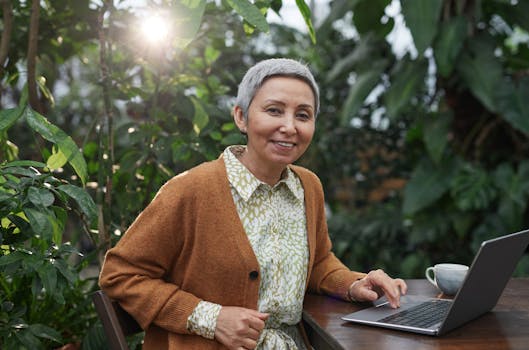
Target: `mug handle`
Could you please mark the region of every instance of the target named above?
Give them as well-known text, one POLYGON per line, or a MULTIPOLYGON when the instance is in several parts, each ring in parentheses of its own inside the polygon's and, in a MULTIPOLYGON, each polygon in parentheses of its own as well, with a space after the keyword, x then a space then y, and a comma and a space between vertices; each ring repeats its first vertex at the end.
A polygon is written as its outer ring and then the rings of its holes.
POLYGON ((434 267, 428 267, 425 271, 425 275, 428 281, 432 284, 437 287, 437 283, 436 283, 434 278, 431 275, 432 271, 434 276, 435 276, 435 272, 434 267))

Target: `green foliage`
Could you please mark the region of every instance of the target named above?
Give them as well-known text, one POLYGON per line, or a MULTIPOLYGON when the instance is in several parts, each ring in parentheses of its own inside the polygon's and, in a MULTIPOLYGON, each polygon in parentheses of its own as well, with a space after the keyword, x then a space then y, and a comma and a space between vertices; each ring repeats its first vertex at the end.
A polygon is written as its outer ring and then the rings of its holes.
POLYGON ((391 73, 390 79, 392 83, 385 93, 385 104, 387 116, 391 119, 396 119, 405 112, 404 108, 409 105, 409 101, 413 98, 419 89, 423 86, 427 70, 428 64, 426 60, 422 59, 413 61, 405 58, 397 63, 391 73))
POLYGON ((401 2, 402 12, 407 26, 410 30, 414 40, 415 46, 420 55, 431 45, 431 44, 438 31, 439 20, 443 4, 443 0, 433 0, 429 1, 413 0, 406 0, 401 2))
POLYGON ((69 211, 74 206, 87 223, 95 219, 95 205, 88 193, 80 188, 55 177, 43 163, 32 161, 14 161, 0 164, 0 260, 0 302, 2 306, 0 313, 0 333, 2 341, 1 345, 6 348, 43 349, 69 341, 80 341, 78 337, 92 321, 90 314, 91 306, 85 295, 89 281, 80 279, 80 272, 87 262, 81 259, 78 263, 72 264, 69 260, 81 257, 77 250, 68 242, 62 242, 69 211))
POLYGON ((206 0, 197 0, 195 1, 191 1, 173 2, 172 15, 174 15, 174 22, 178 24, 175 29, 180 34, 175 46, 183 48, 188 45, 196 35, 200 28, 206 5, 206 0))
POLYGON ((529 118, 526 117, 529 115, 529 109, 526 102, 529 98, 529 78, 523 76, 520 80, 514 81, 510 78, 505 78, 500 82, 500 86, 496 89, 496 94, 498 109, 503 112, 505 119, 516 129, 526 135, 529 135, 529 118))
POLYGON ((403 210, 405 214, 413 214, 422 209, 426 208, 441 198, 450 188, 451 180, 458 169, 459 165, 456 159, 450 159, 438 165, 433 164, 429 159, 426 158, 420 162, 412 174, 410 179, 406 187, 404 195, 403 210))
POLYGON ((488 35, 484 35, 468 43, 468 49, 461 53, 460 60, 457 67, 463 81, 468 87, 479 101, 490 111, 495 112, 497 109, 495 101, 495 96, 497 89, 497 84, 502 78, 502 71, 501 62, 497 60, 494 54, 494 48, 495 44, 488 35))
POLYGON ((365 1, 360 1, 354 6, 353 17, 355 26, 359 33, 363 34, 372 33, 376 33, 377 37, 385 37, 390 32, 393 27, 393 20, 391 19, 384 23, 379 19, 384 16, 385 8, 390 4, 391 0, 373 0, 369 2, 365 1))
MULTIPOLYGON (((527 69, 529 65, 529 37, 527 21, 519 12, 528 5, 524 2, 511 3, 492 0, 477 2, 431 1, 401 1, 403 19, 412 36, 413 45, 400 53, 389 45, 384 26, 397 24, 397 17, 390 17, 386 1, 333 1, 328 17, 317 28, 318 46, 307 50, 303 44, 288 50, 293 56, 302 56, 317 73, 322 93, 322 111, 319 117, 314 144, 302 161, 322 178, 327 200, 334 215, 328 219, 336 253, 354 268, 382 267, 393 273, 409 277, 421 277, 427 264, 449 260, 468 263, 482 240, 517 231, 529 227, 526 185, 520 174, 525 172, 529 143, 527 128, 529 117, 524 102, 527 98, 527 69)), ((521 262, 517 275, 528 275, 527 264, 521 262)), ((285 46, 294 39, 283 33, 285 46)))
MULTIPOLYGON (((29 106, 0 110, 0 118, 5 118, 6 122, 0 124, 0 133, 6 132, 8 128, 20 118, 24 118, 30 128, 44 138, 54 144, 53 153, 47 160, 47 167, 52 170, 56 170, 67 164, 71 165, 81 180, 83 184, 86 183, 87 175, 86 163, 79 149, 70 136, 56 126, 52 124, 44 117, 34 110, 29 106)), ((0 141, 6 142, 5 139, 0 141)))
POLYGON ((459 53, 464 45, 464 41, 468 24, 466 18, 463 16, 457 16, 443 23, 439 32, 439 36, 434 45, 434 53, 438 71, 440 76, 447 79, 453 71, 457 61, 459 53))
POLYGON ((245 0, 227 0, 231 7, 238 13, 250 24, 256 28, 263 32, 268 32, 269 26, 265 18, 262 14, 257 6, 245 0))
POLYGON ((13 348, 28 349, 45 349, 68 342, 80 341, 79 335, 84 333, 84 329, 93 321, 91 311, 90 301, 86 299, 87 280, 80 280, 79 274, 83 264, 72 266, 66 261, 71 257, 78 254, 69 244, 63 244, 59 246, 45 244, 33 241, 30 248, 11 248, 9 253, 0 257, 0 265, 3 271, 0 281, 1 286, 0 297, 2 307, 0 325, 0 332, 2 340, 2 346, 8 349, 13 348))
POLYGON ((313 43, 316 43, 316 36, 312 22, 311 18, 312 14, 310 9, 304 0, 296 0, 296 4, 303 18, 308 30, 309 34, 310 37, 313 43))
POLYGON ((381 74, 385 68, 385 62, 377 62, 371 69, 361 72, 357 78, 355 83, 351 88, 347 96, 342 110, 341 121, 341 126, 347 126, 350 122, 351 116, 353 116, 359 111, 362 106, 363 102, 378 83, 381 74))
POLYGON ((448 143, 448 134, 450 126, 452 122, 452 117, 445 113, 434 113, 424 118, 422 127, 423 135, 423 141, 428 152, 428 155, 435 164, 440 164, 441 161, 448 143))

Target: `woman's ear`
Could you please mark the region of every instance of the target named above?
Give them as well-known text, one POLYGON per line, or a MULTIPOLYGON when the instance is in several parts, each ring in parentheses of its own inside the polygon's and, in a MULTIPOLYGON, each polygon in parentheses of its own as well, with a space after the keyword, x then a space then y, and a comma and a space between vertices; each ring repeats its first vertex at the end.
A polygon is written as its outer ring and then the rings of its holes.
POLYGON ((233 109, 233 115, 234 121, 236 125, 239 129, 241 133, 246 134, 247 132, 247 125, 246 121, 244 117, 244 114, 241 107, 236 105, 233 109))

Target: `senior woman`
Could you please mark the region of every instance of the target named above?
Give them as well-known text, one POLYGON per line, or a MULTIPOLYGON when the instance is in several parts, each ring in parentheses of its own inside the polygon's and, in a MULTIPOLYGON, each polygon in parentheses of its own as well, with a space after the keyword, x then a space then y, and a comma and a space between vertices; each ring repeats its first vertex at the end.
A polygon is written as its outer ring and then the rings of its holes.
POLYGON ((400 295, 406 292, 406 285, 402 279, 393 279, 380 270, 363 273, 351 271, 332 254, 325 216, 323 191, 317 176, 308 170, 292 164, 305 152, 313 137, 319 105, 319 89, 307 66, 295 60, 279 58, 261 61, 248 70, 239 86, 233 117, 236 125, 247 137, 247 146, 229 146, 217 160, 202 164, 169 180, 131 226, 116 246, 108 251, 100 277, 100 285, 109 296, 117 300, 145 329, 144 349, 252 349, 275 350, 310 349, 300 325, 304 295, 308 291, 325 294, 350 301, 373 301, 385 294, 393 308, 399 306, 400 295))

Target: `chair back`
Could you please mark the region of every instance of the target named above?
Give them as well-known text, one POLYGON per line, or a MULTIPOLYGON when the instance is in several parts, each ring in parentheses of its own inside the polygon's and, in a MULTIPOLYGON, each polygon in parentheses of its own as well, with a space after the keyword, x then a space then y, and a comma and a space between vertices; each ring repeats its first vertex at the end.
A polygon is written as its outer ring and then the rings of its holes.
POLYGON ((118 302, 110 299, 102 290, 97 290, 92 296, 96 311, 102 323, 105 334, 109 343, 109 348, 112 350, 129 350, 126 340, 126 336, 141 332, 143 331, 135 319, 123 309, 121 307, 118 302))

